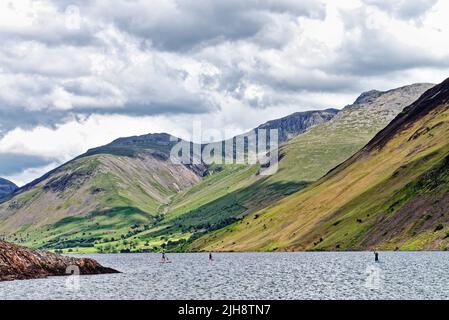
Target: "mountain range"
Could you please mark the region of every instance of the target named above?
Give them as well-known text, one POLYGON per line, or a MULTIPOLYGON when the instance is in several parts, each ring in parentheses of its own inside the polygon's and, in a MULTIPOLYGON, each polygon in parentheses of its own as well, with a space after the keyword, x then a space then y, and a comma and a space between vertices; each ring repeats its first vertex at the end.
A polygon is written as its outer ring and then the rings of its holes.
POLYGON ((394 120, 359 151, 306 189, 296 193, 227 227, 205 236, 193 243, 190 250, 224 250, 228 251, 251 250, 259 251, 282 250, 411 250, 446 250, 449 246, 449 213, 447 206, 449 198, 449 80, 428 90, 415 102, 406 108, 394 120))
MULTIPOLYGON (((431 84, 417 84, 384 92, 372 91, 362 94, 354 103, 340 111, 332 109, 299 113, 261 125, 256 129, 278 129, 281 144, 279 172, 271 176, 260 176, 261 165, 217 164, 173 165, 168 156, 176 141, 167 134, 156 134, 118 139, 105 146, 93 149, 16 191, 0 205, 0 234, 7 240, 33 247, 76 252, 98 252, 176 250, 275 250, 342 249, 362 248, 372 244, 361 243, 357 247, 351 239, 352 233, 331 237, 328 229, 313 219, 330 218, 309 204, 309 198, 322 199, 312 203, 325 211, 328 196, 333 207, 346 204, 330 197, 335 192, 340 192, 348 198, 361 194, 352 192, 350 196, 334 186, 324 189, 327 180, 346 181, 336 172, 345 172, 349 162, 362 163, 361 148, 367 154, 370 144, 363 148, 375 135, 393 120, 386 130, 397 120, 397 116, 425 92, 434 92, 431 84), (307 210, 299 209, 305 205, 307 210)), ((356 218, 356 222, 347 227, 351 230, 366 227, 365 219, 356 218)), ((347 188, 357 185, 358 190, 363 190, 367 183, 360 186, 351 181, 347 188)), ((381 214, 372 213, 370 221, 381 214)), ((341 220, 336 225, 346 226, 341 220)))
MULTIPOLYGON (((82 247, 92 247, 94 242, 107 240, 126 239, 135 232, 150 229, 163 220, 171 205, 179 194, 211 179, 217 182, 216 186, 243 179, 255 174, 257 169, 247 165, 222 166, 190 165, 173 165, 169 158, 170 150, 178 142, 167 134, 162 133, 118 139, 107 145, 89 150, 84 154, 46 174, 42 177, 15 191, 12 198, 0 205, 0 231, 7 239, 34 247, 64 248, 77 246, 82 247)), ((293 114, 291 119, 281 119, 277 122, 282 136, 293 136, 303 132, 309 127, 330 120, 338 110, 325 110, 293 114)), ((271 128, 272 124, 266 123, 263 128, 271 128)))

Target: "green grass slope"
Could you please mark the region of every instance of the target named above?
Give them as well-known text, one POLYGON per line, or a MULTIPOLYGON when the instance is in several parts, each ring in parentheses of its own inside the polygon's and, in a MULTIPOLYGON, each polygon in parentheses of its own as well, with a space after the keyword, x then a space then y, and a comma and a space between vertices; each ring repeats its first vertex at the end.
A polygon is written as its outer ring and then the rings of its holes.
POLYGON ((90 244, 106 236, 120 236, 124 233, 128 233, 130 227, 134 225, 152 224, 161 214, 164 208, 175 194, 198 183, 202 179, 195 172, 183 166, 176 166, 151 154, 142 154, 137 157, 119 156, 107 154, 99 154, 79 158, 59 168, 30 187, 26 187, 16 196, 0 205, 0 234, 7 235, 6 239, 36 247, 58 244, 57 247, 77 243, 90 244))
MULTIPOLYGON (((7 240, 33 247, 79 252, 153 251, 163 247, 175 250, 187 240, 191 240, 209 230, 220 228, 233 222, 237 216, 241 218, 248 208, 241 204, 243 194, 237 191, 256 182, 260 179, 258 166, 238 165, 186 166, 170 164, 169 154, 175 143, 168 134, 151 134, 118 139, 107 145, 93 149, 65 165, 49 173, 20 190, 14 198, 0 205, 0 234, 7 240)), ((264 129, 279 125, 284 137, 298 135, 309 127, 330 120, 337 110, 325 110, 300 113, 265 124, 264 129)), ((279 198, 283 191, 275 189, 274 193, 279 198)))
POLYGON ((308 126, 309 130, 290 140, 281 147, 280 170, 273 176, 260 176, 260 166, 236 165, 219 165, 190 167, 169 165, 168 154, 173 144, 168 135, 159 134, 119 139, 108 145, 90 150, 85 154, 28 186, 12 199, 0 205, 0 234, 7 240, 33 247, 42 247, 69 252, 101 252, 156 251, 161 249, 179 251, 188 250, 191 242, 198 243, 198 239, 241 221, 250 214, 257 221, 261 210, 304 188, 353 154, 370 139, 409 103, 432 85, 420 84, 383 92, 374 91, 362 95, 354 105, 347 107, 329 122, 334 112, 296 114, 291 118, 285 118, 260 126, 271 128, 279 124, 285 137, 291 137, 308 126))
POLYGON ((427 90, 431 88, 433 84, 415 84, 383 92, 377 91, 371 91, 363 94, 356 100, 354 104, 346 107, 330 121, 312 128, 304 134, 292 139, 280 149, 284 157, 280 163, 280 171, 269 181, 284 181, 288 180, 305 181, 315 181, 333 168, 349 158, 365 145, 381 130, 387 125, 407 106, 414 102, 427 90))
POLYGON ((362 94, 355 104, 347 107, 331 120, 312 127, 305 133, 297 136, 282 146, 280 151, 281 155, 280 169, 274 176, 258 176, 259 167, 255 166, 218 166, 210 168, 210 175, 197 185, 176 196, 167 211, 167 216, 159 223, 164 229, 153 232, 145 232, 143 239, 154 237, 163 237, 165 232, 182 236, 185 240, 178 245, 173 246, 173 250, 184 250, 189 247, 189 242, 241 220, 248 215, 273 204, 291 194, 297 192, 322 176, 335 166, 350 157, 371 139, 378 131, 384 127, 406 106, 415 100, 432 85, 428 84, 417 84, 384 92, 374 91, 362 94))
POLYGON ((442 84, 428 91, 375 137, 366 147, 313 185, 247 217, 243 220, 198 239, 190 246, 190 250, 222 250, 226 251, 265 250, 332 250, 399 249, 403 250, 444 249, 449 248, 449 212, 446 207, 449 202, 449 79, 442 84))

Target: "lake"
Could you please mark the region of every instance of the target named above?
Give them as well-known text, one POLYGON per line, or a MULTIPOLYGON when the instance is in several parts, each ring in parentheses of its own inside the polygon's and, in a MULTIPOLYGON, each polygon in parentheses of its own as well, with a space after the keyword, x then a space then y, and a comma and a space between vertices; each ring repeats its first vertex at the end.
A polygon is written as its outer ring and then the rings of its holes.
POLYGON ((208 254, 167 254, 173 263, 167 264, 160 264, 160 254, 121 254, 87 255, 104 265, 120 270, 121 274, 72 277, 53 277, 45 279, 7 282, 0 282, 0 299, 449 299, 449 252, 380 252, 380 263, 375 263, 373 252, 329 253, 310 253, 220 253, 214 254, 215 261, 208 263, 208 254))

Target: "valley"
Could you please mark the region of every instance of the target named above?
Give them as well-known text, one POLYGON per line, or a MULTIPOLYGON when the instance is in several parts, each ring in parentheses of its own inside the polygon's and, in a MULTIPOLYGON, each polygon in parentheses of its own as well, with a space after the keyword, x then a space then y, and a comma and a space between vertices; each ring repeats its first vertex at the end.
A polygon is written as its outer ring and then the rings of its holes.
MULTIPOLYGON (((12 198, 0 204, 0 234, 4 240, 35 248, 43 248, 64 253, 92 253, 180 251, 215 250, 272 250, 285 249, 275 241, 253 246, 237 237, 239 245, 234 244, 234 227, 244 224, 246 232, 263 235, 273 221, 265 219, 265 212, 297 195, 306 194, 322 176, 358 151, 405 108, 433 85, 417 84, 384 92, 373 91, 362 94, 355 103, 338 112, 334 109, 294 114, 288 117, 266 123, 255 129, 279 129, 281 142, 279 171, 271 176, 260 176, 260 165, 217 164, 207 165, 172 165, 168 155, 175 142, 166 134, 153 134, 137 137, 122 138, 102 147, 95 148, 15 192, 12 198), (262 231, 249 227, 255 223, 262 231), (233 234, 228 240, 229 231, 233 234)), ((286 219, 282 228, 290 224, 286 219)))
POLYGON ((408 107, 356 154, 303 191, 298 192, 227 227, 205 236, 192 244, 191 250, 234 251, 246 251, 363 250, 446 250, 449 245, 448 229, 449 221, 447 209, 448 193, 449 121, 449 79, 429 90, 418 100, 408 107))

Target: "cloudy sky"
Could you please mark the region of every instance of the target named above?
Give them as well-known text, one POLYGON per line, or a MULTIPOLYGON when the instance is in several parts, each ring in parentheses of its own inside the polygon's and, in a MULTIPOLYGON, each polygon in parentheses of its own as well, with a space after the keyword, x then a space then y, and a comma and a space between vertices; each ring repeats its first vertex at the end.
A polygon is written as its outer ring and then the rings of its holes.
POLYGON ((167 132, 188 139, 193 121, 200 121, 205 128, 227 129, 228 135, 242 132, 268 120, 299 111, 332 107, 340 108, 352 102, 361 92, 372 89, 384 90, 416 82, 440 82, 449 76, 449 2, 445 0, 347 0, 341 1, 271 0, 174 0, 56 1, 0 0, 0 175, 21 185, 92 147, 107 143, 118 137, 157 132, 167 132))

